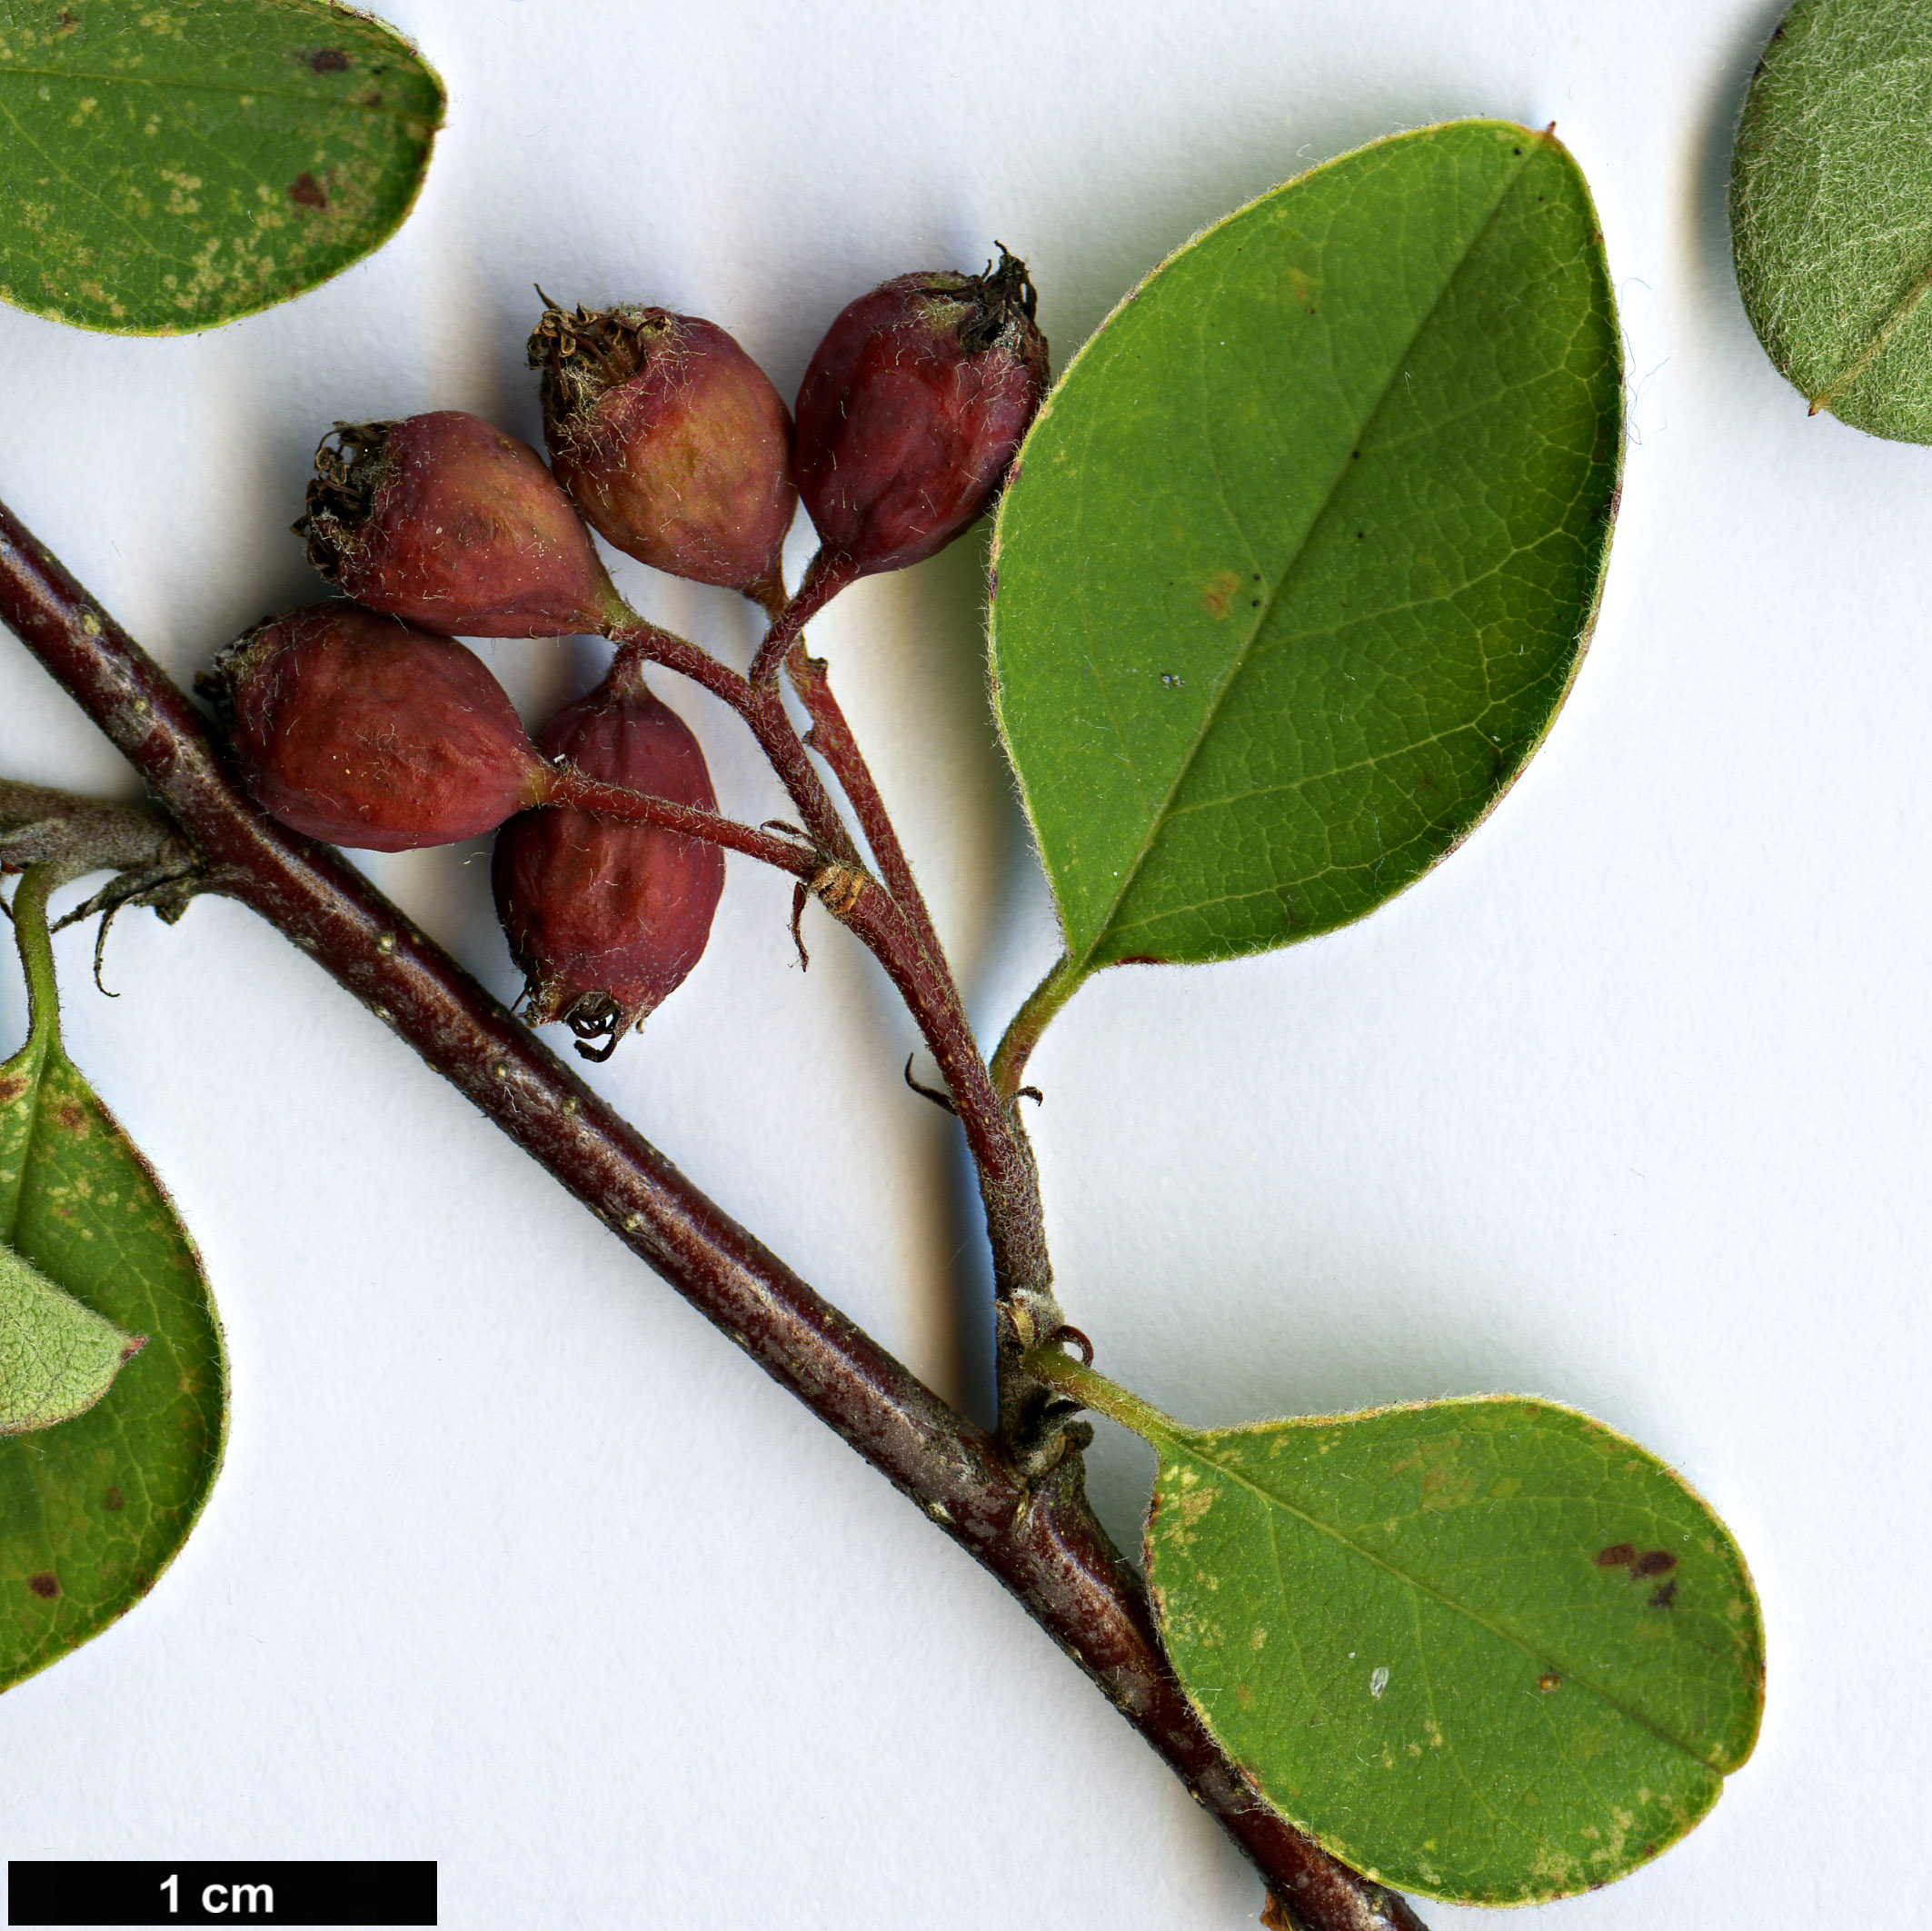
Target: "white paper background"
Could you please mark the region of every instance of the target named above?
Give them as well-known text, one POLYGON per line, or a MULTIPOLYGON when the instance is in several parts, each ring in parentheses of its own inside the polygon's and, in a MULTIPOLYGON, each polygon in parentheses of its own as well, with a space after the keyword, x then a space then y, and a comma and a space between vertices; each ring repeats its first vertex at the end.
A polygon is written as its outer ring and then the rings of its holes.
MULTIPOLYGON (((1807 417, 1748 331, 1731 277, 1723 195, 1731 125, 1777 0, 1408 0, 670 5, 389 0, 449 83, 451 116, 416 214, 377 256, 299 303, 194 340, 116 342, 0 309, 0 493, 181 678, 265 610, 316 592, 287 525, 329 421, 462 406, 533 436, 530 294, 666 303, 731 326, 789 393, 834 310, 890 273, 1023 253, 1062 363, 1130 283, 1200 225, 1318 158, 1399 128, 1471 113, 1556 123, 1598 194, 1629 344, 1632 448, 1603 617, 1575 696, 1524 780, 1462 853, 1363 926, 1260 961, 1196 971, 1121 970, 1083 991, 1038 1053, 1039 1144, 1062 1295, 1112 1374, 1199 1423, 1483 1389, 1538 1391, 1594 1411, 1670 1458, 1727 1515, 1763 1588, 1772 1667, 1763 1743, 1705 1826, 1629 1881, 1536 1916, 1559 1927, 1917 1923, 1927 1773, 1927 1146, 1932 927, 1925 909, 1932 456, 1807 417)), ((108 946, 109 1003, 86 986, 87 934, 63 941, 72 1050, 170 1183, 204 1251, 234 1351, 234 1436, 206 1519, 146 1604, 0 1707, 0 1846, 9 1856, 435 1856, 447 1926, 1234 1926, 1253 1921, 1259 1885, 1178 1783, 990 1581, 287 944, 242 910, 205 901, 174 931, 133 914, 108 946)), ((948 1122, 899 1084, 912 1030, 869 961, 819 917, 809 978, 792 961, 783 882, 736 863, 704 969, 596 1079, 696 1180, 937 1386, 985 1395, 975 1232, 948 1122)), ((1053 954, 1053 927, 982 703, 972 542, 901 578, 861 585, 815 629, 916 858, 980 1023, 994 1032, 1053 954)), ((126 768, 23 651, 0 642, 0 767, 15 776, 134 796, 126 768)), ((479 847, 370 861, 375 877, 500 992, 513 991, 479 847)), ((624 570, 646 608, 742 662, 752 631, 732 600, 624 570)), ((485 646, 533 716, 593 678, 589 645, 485 646)), ((762 819, 776 791, 709 701, 672 692, 705 740, 726 808, 762 819)), ((1133 1539, 1150 1458, 1102 1424, 1091 1486, 1114 1533, 1133 1539)), ((18 1036, 23 999, 3 969, 0 1030, 18 1036)))

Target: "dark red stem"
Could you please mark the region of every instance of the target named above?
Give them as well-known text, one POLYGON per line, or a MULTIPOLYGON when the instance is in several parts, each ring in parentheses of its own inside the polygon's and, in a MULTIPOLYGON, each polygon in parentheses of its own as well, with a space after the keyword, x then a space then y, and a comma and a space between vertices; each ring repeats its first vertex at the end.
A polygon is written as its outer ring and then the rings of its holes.
POLYGON ((749 673, 752 683, 766 689, 774 686, 782 663, 805 626, 835 595, 858 579, 859 572, 848 557, 822 548, 812 560, 798 592, 779 611, 756 654, 749 673))
POLYGON ((720 814, 590 778, 572 764, 549 766, 549 793, 541 801, 544 807, 574 809, 622 822, 657 826, 722 846, 809 881, 819 871, 821 862, 812 848, 760 829, 751 828, 720 814))
POLYGON ((800 639, 785 659, 785 669, 812 725, 805 743, 824 760, 851 804, 884 885, 907 913, 922 944, 935 960, 944 958, 926 905, 872 775, 830 685, 825 661, 810 656, 800 639))
MULTIPOLYGON (((1010 1446, 1025 1446, 1040 1434, 1051 1398, 1021 1364, 1034 1341, 1064 1326, 1054 1293, 1035 1162, 1013 1093, 1001 1091, 975 1044, 967 1064, 955 1067, 941 1060, 952 1106, 974 1148, 992 1245, 999 1320, 996 1359, 1001 1438, 1010 1446), (982 1143, 993 1149, 991 1162, 977 1152, 982 1143)), ((812 725, 806 742, 824 761, 851 805, 887 889, 902 911, 931 972, 949 1033, 971 1040, 970 1022, 922 895, 868 764, 830 685, 825 662, 810 656, 801 637, 786 656, 785 668, 812 725)))
POLYGON ((743 676, 690 642, 647 622, 624 607, 612 612, 603 633, 625 654, 661 665, 692 680, 732 709, 750 728, 800 813, 809 835, 832 857, 856 867, 863 861, 784 712, 782 701, 776 687, 756 688, 743 676))
MULTIPOLYGON (((986 1215, 997 1291, 1005 1308, 1000 1352, 1001 1431, 1010 1445, 1028 1444, 1040 1428, 1046 1393, 1016 1366, 1029 1346, 1059 1325, 1035 1166, 1013 1105, 997 1094, 931 923, 875 786, 822 676, 802 670, 813 662, 801 648, 791 654, 803 701, 823 739, 816 745, 845 789, 886 880, 883 892, 871 877, 791 722, 776 687, 741 676, 697 647, 632 615, 612 618, 605 632, 621 648, 691 677, 739 712, 780 778, 812 838, 836 861, 812 885, 819 897, 874 953, 905 1001, 941 1070, 974 1161, 986 1215)), ((810 577, 772 632, 813 607, 810 577)))
POLYGON ((0 504, 0 615, 131 761, 199 851, 209 885, 254 908, 368 1006, 712 1320, 1000 1578, 1128 1717, 1255 1861, 1278 1902, 1308 1931, 1421 1931, 1406 1903, 1343 1867, 1264 1804, 1200 1724, 1160 1649, 1141 1588, 1085 1506, 1074 1455, 1033 1486, 994 1440, 959 1415, 728 1217, 334 851, 274 825, 243 794, 201 715, 154 662, 0 504))

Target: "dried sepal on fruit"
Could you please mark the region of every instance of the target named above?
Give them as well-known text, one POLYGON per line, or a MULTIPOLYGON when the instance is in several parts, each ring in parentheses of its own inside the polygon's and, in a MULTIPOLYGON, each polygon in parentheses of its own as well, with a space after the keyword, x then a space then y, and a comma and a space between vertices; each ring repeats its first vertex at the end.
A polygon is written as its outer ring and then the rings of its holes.
POLYGON ((313 837, 359 849, 398 851, 478 837, 546 794, 552 779, 500 683, 474 653, 453 641, 342 600, 282 612, 264 620, 219 656, 211 679, 229 716, 231 742, 247 791, 276 821, 313 837))
POLYGON ((338 424, 318 449, 304 515, 294 526, 321 573, 366 607, 453 635, 493 636, 565 635, 598 631, 615 605, 615 596, 583 521, 534 449, 475 415, 441 410, 394 422, 338 424))
POLYGON ((736 590, 772 609, 782 601, 782 550, 799 500, 792 474, 792 421, 784 403, 765 374, 730 334, 710 321, 635 304, 571 314, 545 297, 546 308, 528 343, 528 363, 540 371, 546 440, 556 474, 590 523, 617 549, 670 574, 736 590))
POLYGON ((815 352, 797 399, 795 471, 802 497, 824 544, 822 569, 855 576, 900 568, 931 556, 966 529, 990 505, 1047 390, 1049 345, 1033 322, 1038 300, 1025 267, 1001 246, 1000 264, 980 275, 932 271, 899 276, 852 303, 838 316, 815 352))
MULTIPOLYGON (((526 977, 527 1016, 533 1025, 560 1020, 571 1026, 584 1057, 602 1060, 690 973, 704 950, 723 884, 723 853, 718 846, 663 828, 621 823, 563 807, 521 813, 499 831, 493 863, 493 888, 513 959, 526 977)), ((649 691, 638 659, 622 653, 603 685, 557 713, 536 735, 543 754, 565 759, 591 778, 707 811, 716 811, 715 796, 702 750, 683 722, 649 691)))

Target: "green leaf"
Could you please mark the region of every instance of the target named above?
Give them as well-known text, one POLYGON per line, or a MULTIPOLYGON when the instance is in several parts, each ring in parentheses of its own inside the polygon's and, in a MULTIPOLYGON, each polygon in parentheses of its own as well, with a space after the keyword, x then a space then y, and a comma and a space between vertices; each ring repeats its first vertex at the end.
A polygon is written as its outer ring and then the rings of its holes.
POLYGON ((105 1395, 121 1366, 144 1345, 144 1338, 131 1337, 59 1289, 9 1248, 0 1244, 0 1436, 42 1429, 85 1412, 105 1395))
POLYGON ((1564 1896, 1622 1876, 1689 1831, 1754 1747, 1763 1704, 1763 1635, 1758 1603, 1740 1551, 1718 1517, 1678 1476, 1636 1443, 1578 1411, 1530 1398, 1476 1398, 1209 1431, 1190 1430, 1050 1348, 1027 1358, 1039 1378, 1145 1436, 1160 1458, 1146 1539, 1147 1571, 1163 1641, 1196 1708, 1273 1805, 1351 1866, 1401 1889, 1471 1904, 1510 1905, 1564 1896))
POLYGON ((0 0, 0 298, 56 320, 120 333, 172 333, 205 329, 301 294, 373 251, 395 232, 416 196, 445 105, 440 80, 404 41, 380 23, 317 0, 0 0))
POLYGON ((1071 365, 1029 435, 996 524, 991 657, 996 705, 1067 935, 1067 979, 1125 960, 1204 961, 1276 947, 1356 920, 1402 889, 1469 833, 1539 742, 1577 671, 1605 566, 1622 450, 1620 343, 1595 212, 1580 172, 1554 139, 1505 123, 1470 120, 1406 134, 1347 155, 1260 199, 1180 250, 1129 297, 1071 365))
POLYGON ((1925 131, 1932 117, 1932 5, 1926 0, 1801 0, 1777 28, 1749 90, 1735 148, 1731 184, 1731 215, 1737 274, 1746 310, 1772 362, 1812 403, 1873 434, 1920 443, 1932 438, 1932 159, 1925 131))
POLYGON ((220 1464, 226 1428, 226 1364, 219 1326, 194 1247, 154 1175, 68 1060, 61 1044, 45 912, 48 874, 39 868, 28 871, 14 899, 16 934, 27 970, 33 1022, 25 1050, 0 1068, 0 1242, 105 1320, 149 1338, 105 1397, 82 1415, 45 1432, 0 1437, 0 1689, 35 1673, 100 1631, 140 1599, 182 1545, 204 1503, 220 1464))

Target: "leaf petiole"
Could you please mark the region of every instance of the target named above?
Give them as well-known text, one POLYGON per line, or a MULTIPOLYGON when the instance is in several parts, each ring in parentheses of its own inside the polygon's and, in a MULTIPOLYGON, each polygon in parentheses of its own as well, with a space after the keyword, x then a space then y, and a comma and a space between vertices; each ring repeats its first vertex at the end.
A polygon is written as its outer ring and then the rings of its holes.
POLYGON ((1031 1350, 1022 1362, 1026 1372, 1060 1393, 1104 1416, 1160 1448, 1185 1449, 1195 1438, 1194 1432, 1085 1364, 1065 1354, 1055 1341, 1049 1341, 1031 1350))
POLYGON ((1064 953, 1020 1008, 1010 1023, 989 1065, 996 1090, 1009 1102, 1018 1094, 1028 1060, 1044 1030, 1088 976, 1085 970, 1064 953))
POLYGON ((60 1047, 59 1010, 48 920, 48 901, 58 881, 56 867, 42 864, 27 868, 17 889, 12 906, 16 942, 25 975, 29 1005, 29 1033, 26 1046, 43 1055, 60 1047))

